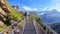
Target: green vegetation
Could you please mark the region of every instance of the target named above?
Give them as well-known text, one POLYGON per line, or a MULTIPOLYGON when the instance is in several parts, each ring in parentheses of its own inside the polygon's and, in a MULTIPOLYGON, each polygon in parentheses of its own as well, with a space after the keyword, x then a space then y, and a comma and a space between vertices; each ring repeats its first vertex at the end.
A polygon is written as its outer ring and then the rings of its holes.
POLYGON ((39 24, 43 24, 41 23, 42 21, 38 16, 34 15, 31 15, 30 13, 29 18, 34 19, 36 19, 39 24))
MULTIPOLYGON (((9 5, 6 0, 3 0, 5 3, 6 8, 9 10, 7 13, 6 17, 3 18, 2 16, 3 19, 1 20, 4 25, 2 26, 0 26, 0 31, 4 30, 7 26, 8 27, 9 22, 5 22, 9 20, 7 19, 11 19, 15 20, 13 19, 21 20, 22 18, 22 14, 23 13, 19 12, 9 5), (7 23, 7 24, 6 25, 6 23, 7 23)), ((3 10, 4 10, 4 9, 3 8, 3 10)), ((1 23, 0 22, 0 24, 1 24, 1 23)))
POLYGON ((2 26, 0 26, 0 31, 1 31, 7 27, 7 24, 4 23, 3 21, 2 24, 0 23, 2 26), (3 25, 2 24, 3 24, 3 25))
POLYGON ((8 18, 15 18, 19 20, 21 20, 22 16, 22 13, 21 13, 17 11, 8 4, 6 0, 4 0, 7 7, 7 9, 8 7, 10 12, 7 14, 8 18))
POLYGON ((21 20, 22 16, 23 15, 15 12, 11 12, 7 14, 8 18, 14 19, 21 20))
POLYGON ((45 28, 45 25, 43 24, 41 19, 39 18, 36 20, 38 24, 44 28, 45 28))
POLYGON ((33 19, 37 19, 39 17, 35 15, 31 15, 30 13, 29 18, 33 19))

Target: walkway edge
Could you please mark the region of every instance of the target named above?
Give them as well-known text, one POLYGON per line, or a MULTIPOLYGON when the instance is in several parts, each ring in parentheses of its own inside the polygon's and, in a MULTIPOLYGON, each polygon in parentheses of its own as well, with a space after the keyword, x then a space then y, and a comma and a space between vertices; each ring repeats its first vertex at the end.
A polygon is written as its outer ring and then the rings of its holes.
MULTIPOLYGON (((33 21, 37 34, 41 34, 36 26, 36 22, 34 18, 33 21)), ((47 34, 44 30, 43 29, 43 28, 40 27, 42 31, 43 30, 45 32, 42 33, 47 34)))

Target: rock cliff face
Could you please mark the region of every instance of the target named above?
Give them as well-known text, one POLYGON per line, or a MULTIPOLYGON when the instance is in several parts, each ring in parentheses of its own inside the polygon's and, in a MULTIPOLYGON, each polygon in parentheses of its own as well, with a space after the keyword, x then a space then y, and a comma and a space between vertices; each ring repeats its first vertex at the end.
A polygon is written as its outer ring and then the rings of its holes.
MULTIPOLYGON (((7 27, 10 26, 11 24, 13 24, 13 23, 11 23, 11 20, 18 22, 17 21, 20 21, 22 19, 22 13, 17 11, 19 11, 14 9, 14 7, 12 7, 6 2, 6 0, 0 0, 0 31, 4 30, 7 27)), ((11 31, 12 28, 9 28, 9 31, 11 31)), ((18 9, 18 6, 17 9, 18 9)), ((15 23, 15 22, 14 23, 15 23)), ((8 32, 8 31, 7 32, 8 32)))
POLYGON ((3 21, 5 17, 7 14, 0 6, 0 31, 1 31, 6 27, 3 21))
POLYGON ((0 22, 0 26, 3 26, 4 24, 1 20, 0 22))
POLYGON ((0 14, 6 16, 7 13, 3 10, 2 9, 0 6, 0 14))
POLYGON ((5 0, 0 0, 0 6, 5 12, 9 12, 9 9, 6 5, 6 4, 5 0))
POLYGON ((8 9, 7 11, 8 8, 6 8, 4 0, 0 0, 0 31, 1 31, 7 27, 6 20, 7 19, 6 16, 8 12, 7 13, 8 9), (6 10, 6 11, 5 12, 5 10, 6 10))

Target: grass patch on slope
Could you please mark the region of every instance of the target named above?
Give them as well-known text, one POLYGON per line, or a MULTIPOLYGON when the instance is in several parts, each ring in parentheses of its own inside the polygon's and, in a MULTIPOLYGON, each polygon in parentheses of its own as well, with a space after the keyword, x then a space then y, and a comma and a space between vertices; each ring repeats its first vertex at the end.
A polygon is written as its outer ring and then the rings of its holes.
POLYGON ((39 17, 35 15, 29 15, 29 18, 33 19, 37 19, 39 17))
POLYGON ((7 8, 8 7, 10 11, 11 12, 6 15, 10 18, 15 18, 20 20, 22 17, 22 13, 21 13, 17 11, 12 7, 8 4, 6 0, 4 0, 6 4, 7 8))

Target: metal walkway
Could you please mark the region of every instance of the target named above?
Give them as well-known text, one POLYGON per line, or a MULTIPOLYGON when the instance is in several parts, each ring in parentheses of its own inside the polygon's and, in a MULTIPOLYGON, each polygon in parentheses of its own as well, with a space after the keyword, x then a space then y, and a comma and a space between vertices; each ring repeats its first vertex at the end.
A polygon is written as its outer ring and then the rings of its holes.
POLYGON ((36 31, 36 30, 33 23, 29 21, 26 23, 26 24, 25 28, 23 32, 23 34, 37 34, 36 31))

